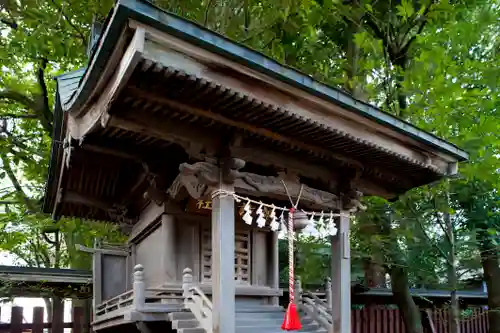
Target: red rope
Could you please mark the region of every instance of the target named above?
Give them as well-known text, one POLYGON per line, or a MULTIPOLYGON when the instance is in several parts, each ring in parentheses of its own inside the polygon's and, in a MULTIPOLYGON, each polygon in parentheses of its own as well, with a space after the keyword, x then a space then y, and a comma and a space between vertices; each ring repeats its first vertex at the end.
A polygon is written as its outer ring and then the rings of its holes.
POLYGON ((295 294, 294 285, 295 284, 294 277, 294 238, 293 221, 293 217, 295 208, 291 207, 289 211, 288 220, 288 236, 289 268, 289 294, 290 302, 293 303, 295 298, 295 294))
POLYGON ((281 327, 284 330, 299 330, 302 328, 299 317, 296 305, 294 301, 295 300, 294 277, 294 232, 293 217, 295 209, 293 206, 289 211, 288 220, 288 240, 289 248, 288 246, 289 254, 289 296, 290 302, 287 311, 286 310, 284 321, 281 327))

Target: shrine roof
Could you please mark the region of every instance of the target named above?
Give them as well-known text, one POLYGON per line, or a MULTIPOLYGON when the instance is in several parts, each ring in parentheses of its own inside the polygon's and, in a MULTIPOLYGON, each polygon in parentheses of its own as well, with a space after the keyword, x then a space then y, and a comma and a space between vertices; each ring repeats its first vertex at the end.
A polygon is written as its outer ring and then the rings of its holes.
POLYGON ((467 153, 454 145, 353 97, 341 90, 325 85, 311 77, 194 23, 164 11, 143 0, 119 0, 104 24, 104 30, 93 47, 87 67, 57 76, 57 91, 54 115, 54 130, 44 210, 59 216, 78 216, 93 219, 118 219, 117 211, 135 219, 150 200, 143 195, 153 184, 165 193, 179 173, 179 165, 215 156, 225 138, 233 156, 248 162, 242 172, 259 177, 277 177, 283 171, 302 184, 335 196, 345 184, 366 194, 392 198, 411 189, 457 173, 457 162, 468 159, 467 153))
POLYGON ((119 0, 112 13, 108 18, 107 27, 98 42, 98 46, 94 53, 87 69, 69 73, 59 79, 63 81, 68 81, 68 85, 60 88, 62 107, 65 110, 81 107, 87 100, 104 68, 128 20, 132 19, 160 30, 215 53, 319 97, 387 127, 454 157, 459 161, 468 160, 468 154, 455 145, 381 110, 374 106, 356 99, 346 92, 322 83, 308 75, 297 70, 279 63, 263 54, 244 46, 193 22, 162 10, 146 1, 140 0, 119 0), (79 85, 75 88, 75 79, 80 76, 79 85))

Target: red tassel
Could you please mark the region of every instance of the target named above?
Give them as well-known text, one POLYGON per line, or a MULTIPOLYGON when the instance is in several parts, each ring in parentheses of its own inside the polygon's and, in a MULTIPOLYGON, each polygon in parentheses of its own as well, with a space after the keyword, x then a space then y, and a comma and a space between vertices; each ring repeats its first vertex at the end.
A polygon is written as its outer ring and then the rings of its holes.
POLYGON ((285 315, 284 321, 281 327, 282 330, 292 331, 295 330, 300 330, 302 327, 300 321, 299 315, 297 309, 296 304, 292 302, 290 302, 285 315))

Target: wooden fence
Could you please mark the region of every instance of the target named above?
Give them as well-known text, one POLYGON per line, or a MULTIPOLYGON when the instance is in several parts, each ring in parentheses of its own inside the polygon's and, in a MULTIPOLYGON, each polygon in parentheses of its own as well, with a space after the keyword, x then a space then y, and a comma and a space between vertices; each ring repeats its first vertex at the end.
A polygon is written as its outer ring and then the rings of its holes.
MULTIPOLYGON (((405 330, 402 318, 398 309, 390 309, 379 307, 366 307, 361 310, 352 310, 352 333, 405 333, 405 330)), ((473 308, 468 311, 468 315, 463 317, 460 322, 461 329, 461 333, 488 333, 488 324, 487 311, 480 308, 473 308)), ((438 309, 434 310, 428 310, 424 312, 423 323, 426 333, 448 333, 449 312, 445 309, 438 309)))
POLYGON ((26 333, 30 332, 35 333, 43 333, 43 329, 51 329, 51 333, 63 333, 65 328, 70 328, 73 333, 80 333, 84 332, 84 309, 80 307, 72 307, 72 317, 73 321, 69 323, 64 323, 64 306, 59 313, 54 313, 52 322, 48 323, 44 322, 44 307, 33 307, 33 313, 32 322, 28 324, 28 318, 24 318, 23 313, 23 307, 18 307, 14 306, 11 310, 10 323, 6 323, 0 322, 0 333, 26 333))
MULTIPOLYGON (((70 328, 73 333, 84 333, 84 309, 80 307, 76 307, 72 308, 72 314, 73 322, 67 323, 63 322, 63 313, 58 313, 53 316, 56 320, 51 323, 44 323, 44 307, 33 307, 33 316, 31 324, 26 322, 28 318, 23 318, 23 307, 11 307, 11 323, 0 323, 0 333, 43 333, 43 330, 51 328, 53 333, 63 333, 65 329, 70 328)), ((361 310, 352 310, 352 333, 405 333, 403 322, 398 309, 390 309, 374 306, 368 306, 361 310)), ((473 308, 468 311, 468 315, 461 319, 461 333, 488 333, 488 326, 487 311, 480 308, 473 308)), ((447 309, 426 310, 423 320, 426 333, 449 333, 448 326, 449 315, 447 309)))

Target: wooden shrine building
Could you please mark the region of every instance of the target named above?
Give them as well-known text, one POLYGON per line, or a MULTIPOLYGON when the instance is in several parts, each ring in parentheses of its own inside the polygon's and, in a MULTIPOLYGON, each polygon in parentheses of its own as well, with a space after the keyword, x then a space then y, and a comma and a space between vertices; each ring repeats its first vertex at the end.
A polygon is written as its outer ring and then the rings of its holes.
POLYGON ((339 232, 332 239, 332 309, 320 310, 312 303, 301 306, 303 332, 350 332, 350 286, 349 213, 356 209, 361 195, 394 198, 410 189, 457 173, 457 164, 468 156, 457 147, 337 90, 193 23, 163 11, 142 0, 117 1, 91 51, 88 68, 58 76, 53 143, 44 209, 56 219, 63 216, 106 221, 119 224, 130 235, 126 246, 97 245, 94 249, 82 249, 94 253, 94 330, 100 330, 135 323, 143 333, 159 326, 189 333, 279 332, 284 312, 277 304, 279 287, 277 235, 268 224, 244 223, 233 194, 281 207, 290 206, 284 184, 294 198, 303 189, 299 209, 341 213, 336 222, 339 232))

